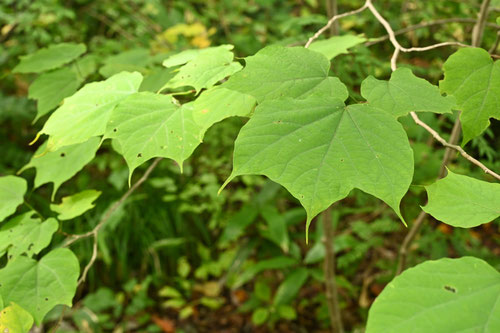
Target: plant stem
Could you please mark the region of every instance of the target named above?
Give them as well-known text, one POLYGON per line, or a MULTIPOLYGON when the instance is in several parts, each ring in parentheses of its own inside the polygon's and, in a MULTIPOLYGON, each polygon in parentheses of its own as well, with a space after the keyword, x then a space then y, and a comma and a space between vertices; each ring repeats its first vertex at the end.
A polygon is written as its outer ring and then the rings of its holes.
POLYGON ((326 300, 328 307, 332 333, 342 333, 344 332, 340 309, 338 297, 338 292, 335 277, 335 260, 334 245, 335 231, 332 222, 332 215, 331 211, 332 207, 331 206, 322 213, 323 231, 323 238, 322 240, 325 247, 325 253, 324 268, 326 292, 326 300))
POLYGON ((488 14, 488 8, 490 4, 491 0, 483 0, 480 10, 477 22, 473 29, 472 42, 472 46, 476 47, 480 47, 480 45, 482 41, 484 29, 488 14))
MULTIPOLYGON (((338 15, 338 11, 337 0, 326 0, 327 17, 331 17, 336 16, 338 15)), ((335 21, 330 27, 330 36, 333 36, 338 34, 339 30, 339 26, 338 21, 335 21)))

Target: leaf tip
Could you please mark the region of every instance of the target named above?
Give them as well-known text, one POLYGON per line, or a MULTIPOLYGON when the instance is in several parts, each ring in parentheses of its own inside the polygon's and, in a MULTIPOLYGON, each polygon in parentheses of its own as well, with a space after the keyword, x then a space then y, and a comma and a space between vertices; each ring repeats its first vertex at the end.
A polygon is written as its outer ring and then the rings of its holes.
POLYGON ((30 146, 36 143, 40 137, 41 136, 41 132, 38 132, 35 137, 28 145, 30 145, 30 146))

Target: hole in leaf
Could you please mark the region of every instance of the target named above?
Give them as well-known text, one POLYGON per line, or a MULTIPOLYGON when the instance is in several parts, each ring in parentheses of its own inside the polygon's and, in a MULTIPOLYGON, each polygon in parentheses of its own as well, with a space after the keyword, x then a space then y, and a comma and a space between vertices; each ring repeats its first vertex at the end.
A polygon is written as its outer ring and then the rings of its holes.
POLYGON ((48 301, 49 300, 47 296, 45 299, 45 301, 48 301))
POLYGON ((66 156, 65 153, 61 153, 60 155, 61 157, 65 157, 66 156))
POLYGON ((117 132, 117 128, 115 128, 114 127, 113 132, 117 132))
POLYGON ((450 286, 446 286, 445 284, 444 289, 446 290, 453 293, 456 293, 456 289, 450 286))
POLYGON ((142 156, 142 153, 140 153, 136 156, 139 158, 143 157, 142 156))

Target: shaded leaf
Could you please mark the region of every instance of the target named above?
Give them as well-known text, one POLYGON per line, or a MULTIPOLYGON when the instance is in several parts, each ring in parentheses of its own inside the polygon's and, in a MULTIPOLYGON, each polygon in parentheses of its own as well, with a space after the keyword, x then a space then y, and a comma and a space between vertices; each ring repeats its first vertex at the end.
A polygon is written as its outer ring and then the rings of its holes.
POLYGON ((277 290, 272 304, 276 307, 281 306, 279 305, 289 304, 296 296, 309 277, 309 271, 305 268, 299 268, 291 273, 286 278, 280 285, 277 290))
POLYGON ((7 307, 0 312, 0 332, 5 333, 28 333, 32 327, 34 321, 32 316, 20 306, 13 302, 7 307))
POLYGON ((43 222, 38 218, 32 218, 34 212, 31 211, 15 217, 3 225, 0 229, 0 258, 7 252, 9 260, 13 260, 20 255, 25 254, 29 257, 39 253, 50 244, 53 234, 58 230, 58 222, 54 218, 50 218, 43 222))
POLYGON ((75 59, 86 52, 86 47, 84 44, 64 43, 51 45, 47 48, 38 49, 35 53, 29 55, 20 57, 21 61, 13 70, 14 73, 38 73, 59 67, 75 59))
POLYGON ((175 105, 172 97, 148 92, 141 92, 131 96, 118 105, 112 113, 106 132, 105 137, 118 141, 122 149, 122 153, 130 170, 129 179, 136 167, 154 157, 162 157, 174 159, 182 168, 183 161, 187 159, 201 142, 199 138, 200 127, 193 121, 192 102, 181 106, 175 105))
POLYGON ((0 222, 15 212, 17 207, 24 201, 24 195, 27 189, 27 182, 22 178, 14 176, 5 176, 0 178, 0 222))
POLYGON ((123 71, 133 72, 135 71, 145 73, 146 67, 151 61, 150 53, 148 49, 141 48, 137 48, 120 53, 119 54, 110 56, 105 59, 103 66, 99 69, 99 73, 103 76, 107 78, 119 73, 123 71))
POLYGON ((492 267, 482 260, 470 256, 457 259, 450 259, 446 258, 434 261, 427 261, 405 271, 386 286, 370 308, 366 333, 431 332, 500 332, 500 274, 492 267))
POLYGON ((102 192, 94 190, 86 190, 70 196, 62 197, 62 202, 59 204, 51 204, 50 207, 51 210, 59 214, 57 218, 60 220, 68 220, 76 217, 81 215, 95 206, 93 203, 100 195, 102 192))
POLYGON ((216 47, 212 47, 201 49, 190 49, 180 52, 169 57, 163 61, 163 66, 168 67, 172 67, 182 65, 194 59, 202 53, 213 52, 214 49, 231 51, 235 46, 228 44, 224 44, 226 45, 221 45, 216 47))
POLYGON ((426 187, 428 198, 428 204, 421 208, 435 218, 440 221, 456 227, 471 228, 481 224, 490 222, 500 216, 500 184, 494 183, 490 183, 454 173, 448 170, 447 176, 426 187))
POLYGON ((28 164, 23 167, 19 172, 20 173, 29 168, 36 168, 36 174, 34 184, 35 188, 47 183, 52 182, 54 185, 52 193, 52 201, 57 191, 61 184, 71 178, 87 164, 93 159, 100 145, 100 139, 97 137, 93 137, 86 142, 63 147, 55 151, 46 152, 46 143, 40 146, 35 153, 28 164))
POLYGON ((329 59, 333 59, 335 57, 340 54, 349 53, 348 49, 352 47, 362 43, 367 39, 361 36, 351 35, 343 35, 341 36, 334 36, 325 40, 316 41, 312 43, 308 48, 312 50, 321 53, 329 59))
POLYGON ((253 265, 237 276, 237 277, 234 283, 231 287, 235 289, 241 286, 249 281, 255 277, 256 275, 265 270, 276 269, 283 269, 294 265, 297 263, 296 259, 290 257, 282 256, 278 256, 270 259, 260 261, 253 265))
POLYGON ((400 68, 393 72, 389 81, 378 80, 371 76, 367 77, 362 83, 361 88, 361 94, 372 106, 377 107, 397 117, 405 115, 412 111, 425 111, 439 113, 450 113, 455 104, 455 99, 450 96, 441 96, 438 87, 433 85, 426 80, 416 77, 409 68, 400 68))
POLYGON ((63 101, 63 99, 74 94, 77 90, 81 83, 81 81, 75 72, 68 68, 62 68, 51 72, 45 73, 37 77, 34 82, 30 85, 28 97, 37 100, 37 113, 35 121, 55 108, 63 101))
POLYGON ((136 72, 133 73, 123 72, 104 81, 96 82, 87 84, 72 96, 66 99, 63 105, 54 112, 47 121, 39 134, 46 134, 50 136, 48 141, 47 148, 50 151, 54 151, 64 146, 85 142, 92 137, 104 134, 106 126, 111 112, 118 103, 126 97, 137 92, 142 80, 142 75, 136 72))
POLYGON ((446 61, 443 66, 444 72, 444 78, 440 83, 440 88, 442 92, 452 95, 456 98, 458 107, 462 112, 460 116, 463 132, 463 145, 482 133, 490 124, 489 118, 494 118, 500 120, 500 74, 500 61, 493 62, 488 52, 480 48, 463 48, 451 55, 446 61))
POLYGON ((413 154, 406 135, 401 125, 390 115, 366 104, 352 105, 347 107, 338 99, 322 97, 311 97, 304 100, 285 99, 268 101, 259 105, 251 119, 241 130, 235 142, 233 170, 223 187, 238 175, 253 174, 264 175, 283 186, 302 203, 307 213, 307 227, 315 216, 335 202, 346 197, 352 189, 358 188, 383 200, 401 217, 399 205, 401 199, 407 191, 411 182, 413 173, 413 154))
POLYGON ((330 62, 325 56, 314 51, 300 47, 288 48, 274 45, 266 47, 252 56, 245 58, 246 64, 245 68, 231 77, 227 82, 222 85, 223 87, 241 92, 255 97, 259 103, 266 100, 284 97, 304 98, 318 90, 322 93, 344 100, 348 97, 347 88, 336 78, 328 77, 330 62))
POLYGON ((79 271, 79 263, 77 258, 69 249, 63 248, 59 248, 48 253, 38 262, 32 259, 22 256, 8 263, 6 267, 0 270, 0 294, 6 303, 14 302, 18 304, 33 316, 37 325, 41 323, 45 315, 55 306, 60 304, 71 306, 76 290, 79 271))

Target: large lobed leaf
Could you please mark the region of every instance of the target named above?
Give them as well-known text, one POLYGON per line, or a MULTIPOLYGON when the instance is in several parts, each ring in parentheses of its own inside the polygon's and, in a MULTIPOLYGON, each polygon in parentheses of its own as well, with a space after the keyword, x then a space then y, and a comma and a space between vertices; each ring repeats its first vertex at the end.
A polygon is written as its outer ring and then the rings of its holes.
POLYGON ((52 200, 54 200, 55 195, 60 185, 72 177, 93 159, 100 145, 100 138, 94 137, 85 142, 63 147, 55 151, 51 151, 47 152, 46 143, 40 146, 35 153, 28 164, 23 167, 19 172, 20 173, 29 168, 36 168, 36 174, 34 184, 35 189, 36 188, 51 181, 54 185, 52 193, 52 200))
POLYGON ((448 171, 447 176, 426 187, 428 198, 428 204, 421 208, 438 220, 453 226, 458 227, 470 228, 492 221, 500 216, 500 184, 490 183, 461 175, 448 171))
POLYGON ((17 207, 24 201, 24 195, 27 189, 27 182, 22 178, 14 176, 5 176, 0 178, 0 222, 15 212, 17 207))
POLYGON ((49 47, 40 49, 34 53, 26 56, 21 57, 21 61, 13 70, 14 73, 38 73, 59 67, 77 58, 85 52, 87 47, 83 44, 65 43, 50 45, 49 47))
POLYGON ((446 258, 434 261, 427 261, 405 271, 386 286, 370 308, 366 333, 388 333, 413 332, 417 333, 440 332, 446 333, 465 332, 480 332, 491 333, 500 332, 500 274, 483 260, 471 257, 465 257, 457 259, 450 259, 446 258))
POLYGON ((450 113, 455 104, 455 99, 450 96, 441 96, 438 88, 427 81, 415 76, 409 68, 400 68, 392 73, 389 81, 378 80, 371 76, 367 77, 362 83, 361 88, 361 94, 371 105, 380 108, 396 117, 406 115, 412 111, 425 111, 439 113, 450 113))
POLYGON ((223 186, 239 175, 252 174, 261 174, 282 185, 301 202, 307 213, 307 225, 319 213, 335 202, 346 197, 352 189, 358 188, 383 200, 401 217, 399 206, 401 199, 407 191, 411 182, 413 173, 413 154, 406 135, 401 125, 389 114, 365 104, 346 106, 339 99, 313 96, 303 100, 286 99, 267 101, 257 107, 253 116, 241 130, 235 142, 233 171, 223 186))
POLYGON ((201 141, 199 135, 201 129, 193 120, 192 102, 179 107, 170 96, 155 94, 148 92, 142 92, 130 96, 113 111, 104 137, 118 141, 130 171, 129 176, 131 176, 135 168, 153 157, 164 157, 173 159, 182 167, 183 161, 189 157, 201 141))
POLYGON ((259 103, 267 100, 285 97, 304 98, 312 94, 318 94, 335 97, 344 100, 348 97, 347 88, 336 78, 328 76, 330 62, 324 55, 301 47, 288 48, 280 46, 270 46, 261 50, 253 56, 245 58, 246 64, 245 68, 231 77, 222 87, 248 94, 256 98, 259 103))
POLYGON ((456 52, 447 59, 443 66, 444 70, 444 78, 440 83, 440 87, 442 92, 452 95, 456 98, 458 107, 462 110, 460 118, 462 124, 463 134, 463 145, 482 133, 490 124, 489 118, 500 119, 500 61, 493 62, 488 52, 480 48, 465 48, 456 52))
POLYGON ((46 314, 55 306, 59 304, 71 306, 76 290, 79 271, 79 263, 77 258, 69 249, 63 248, 59 248, 48 253, 38 262, 27 257, 21 256, 12 261, 4 268, 0 269, 0 294, 6 304, 14 302, 30 313, 34 318, 37 325, 41 323, 46 314))
POLYGON ((54 151, 64 146, 85 142, 92 137, 104 134, 109 117, 115 106, 122 100, 133 93, 137 92, 142 80, 142 75, 136 72, 132 73, 122 72, 111 77, 104 81, 91 83, 86 85, 75 94, 65 100, 65 103, 54 112, 47 121, 39 134, 46 134, 50 136, 48 141, 47 148, 50 151, 54 151))

